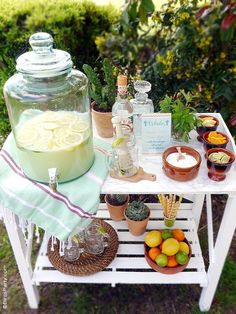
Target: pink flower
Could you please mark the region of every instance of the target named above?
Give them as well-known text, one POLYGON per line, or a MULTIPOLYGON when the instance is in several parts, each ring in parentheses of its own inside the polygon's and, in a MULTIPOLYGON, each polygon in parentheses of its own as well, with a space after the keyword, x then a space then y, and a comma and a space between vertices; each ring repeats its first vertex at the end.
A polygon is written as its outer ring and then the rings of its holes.
POLYGON ((225 16, 222 21, 221 26, 222 29, 226 30, 234 23, 236 19, 236 15, 235 13, 231 13, 231 14, 225 16))
POLYGON ((209 5, 205 5, 207 6, 202 7, 195 15, 197 19, 200 19, 204 13, 204 12, 207 13, 205 11, 211 7, 209 5))
POLYGON ((234 114, 233 114, 229 120, 229 122, 232 126, 236 126, 236 113, 234 114))

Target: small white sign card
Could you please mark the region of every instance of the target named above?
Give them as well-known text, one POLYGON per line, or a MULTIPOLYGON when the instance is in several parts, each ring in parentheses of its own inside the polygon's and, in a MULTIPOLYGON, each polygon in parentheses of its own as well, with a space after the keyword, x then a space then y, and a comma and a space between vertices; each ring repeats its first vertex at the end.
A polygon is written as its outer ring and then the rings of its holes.
POLYGON ((166 148, 170 146, 171 136, 171 113, 155 113, 151 114, 142 114, 142 154, 152 154, 159 153, 163 152, 166 148))

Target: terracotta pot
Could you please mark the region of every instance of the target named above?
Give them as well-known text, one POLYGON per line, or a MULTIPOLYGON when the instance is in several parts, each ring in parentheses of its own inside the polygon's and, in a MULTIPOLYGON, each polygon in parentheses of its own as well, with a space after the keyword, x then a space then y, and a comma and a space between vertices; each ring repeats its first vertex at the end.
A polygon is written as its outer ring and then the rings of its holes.
POLYGON ((124 212, 128 205, 130 199, 128 194, 127 200, 124 204, 120 205, 111 205, 108 200, 107 197, 107 195, 105 195, 105 201, 110 214, 110 218, 111 216, 112 220, 117 221, 123 220, 125 218, 124 216, 124 212))
POLYGON ((177 181, 186 181, 194 179, 197 175, 200 167, 201 161, 201 157, 199 153, 194 149, 190 147, 184 146, 178 146, 182 149, 181 150, 182 153, 186 153, 192 156, 196 159, 197 163, 193 166, 184 168, 182 168, 174 166, 167 161, 167 157, 172 153, 176 153, 177 151, 177 146, 171 146, 164 151, 162 155, 163 170, 166 175, 170 178, 177 181))
POLYGON ((113 126, 111 121, 112 117, 112 113, 110 112, 101 112, 97 111, 94 109, 92 108, 95 108, 96 104, 95 102, 92 102, 91 106, 92 110, 92 117, 95 122, 96 127, 98 135, 104 138, 108 138, 113 137, 113 126))
POLYGON ((199 115, 198 118, 201 118, 212 117, 216 123, 215 124, 214 126, 200 126, 196 127, 196 130, 198 134, 198 138, 197 136, 198 141, 202 142, 203 140, 202 138, 204 133, 212 131, 216 131, 217 128, 219 124, 219 120, 216 118, 210 115, 199 115))
POLYGON ((129 231, 132 234, 136 236, 142 235, 146 230, 147 225, 150 217, 150 208, 149 210, 149 214, 147 218, 141 221, 138 221, 130 220, 126 215, 124 210, 124 215, 128 225, 129 231))

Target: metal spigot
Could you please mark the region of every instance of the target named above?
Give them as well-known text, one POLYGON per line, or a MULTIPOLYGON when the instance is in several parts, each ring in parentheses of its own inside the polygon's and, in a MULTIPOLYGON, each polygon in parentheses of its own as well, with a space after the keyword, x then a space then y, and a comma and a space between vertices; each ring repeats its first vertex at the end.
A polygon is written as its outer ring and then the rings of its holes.
POLYGON ((58 183, 57 181, 59 177, 59 173, 58 175, 57 170, 56 168, 50 168, 48 169, 49 179, 49 186, 52 190, 53 192, 57 192, 57 187, 58 183))

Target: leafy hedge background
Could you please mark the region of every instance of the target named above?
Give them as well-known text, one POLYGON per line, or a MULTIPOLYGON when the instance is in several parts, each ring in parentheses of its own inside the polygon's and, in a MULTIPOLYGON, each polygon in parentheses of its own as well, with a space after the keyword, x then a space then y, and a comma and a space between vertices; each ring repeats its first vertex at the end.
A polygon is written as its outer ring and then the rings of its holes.
POLYGON ((159 110, 159 102, 166 94, 173 96, 181 89, 192 92, 194 99, 192 105, 200 112, 220 112, 230 127, 232 132, 236 133, 236 30, 236 1, 212 1, 208 3, 196 0, 170 0, 156 10, 151 0, 129 0, 121 18, 119 26, 110 33, 97 37, 96 41, 102 56, 111 56, 115 62, 120 63, 123 67, 128 66, 130 73, 134 75, 139 71, 142 77, 152 83, 151 97, 154 101, 155 111, 159 110))
POLYGON ((110 32, 114 23, 117 19, 119 13, 111 6, 96 6, 93 2, 68 0, 26 0, 8 0, 4 1, 0 1, 0 87, 1 91, 0 96, 0 134, 6 135, 10 130, 6 108, 4 102, 2 90, 4 83, 15 71, 15 58, 30 48, 28 42, 29 38, 34 32, 43 31, 49 32, 54 37, 54 45, 56 48, 68 51, 71 55, 75 66, 81 69, 84 62, 94 65, 99 55, 95 42, 96 37, 104 31, 110 32))

